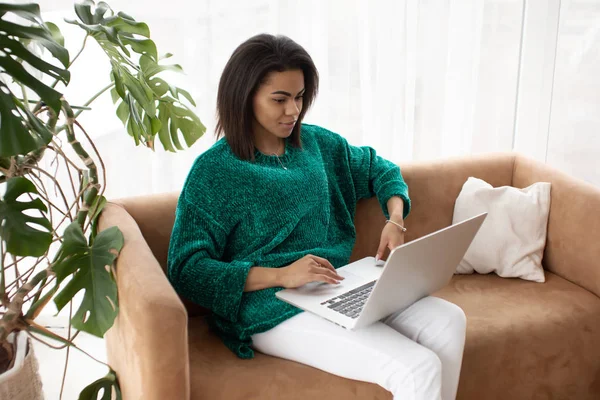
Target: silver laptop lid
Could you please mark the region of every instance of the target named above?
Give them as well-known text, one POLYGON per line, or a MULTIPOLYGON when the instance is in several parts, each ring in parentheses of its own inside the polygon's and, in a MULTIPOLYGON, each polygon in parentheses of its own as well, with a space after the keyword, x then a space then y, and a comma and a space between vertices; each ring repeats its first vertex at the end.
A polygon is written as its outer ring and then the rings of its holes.
POLYGON ((488 213, 483 213, 476 216, 447 227, 395 248, 390 254, 384 266, 382 274, 375 285, 369 298, 356 322, 355 328, 367 325, 411 305, 418 300, 433 293, 447 285, 488 213))

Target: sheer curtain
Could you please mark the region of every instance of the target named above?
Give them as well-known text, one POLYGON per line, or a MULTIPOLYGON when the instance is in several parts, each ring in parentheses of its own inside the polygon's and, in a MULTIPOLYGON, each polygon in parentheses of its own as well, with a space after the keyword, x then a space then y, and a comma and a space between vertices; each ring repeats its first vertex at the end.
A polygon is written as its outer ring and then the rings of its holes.
POLYGON ((600 187, 600 169, 598 165, 598 155, 600 151, 600 86, 600 13, 600 2, 587 0, 560 0, 559 31, 557 36, 556 63, 553 79, 553 93, 548 122, 548 138, 546 162, 570 174, 600 187))
MULTIPOLYGON (((180 190, 194 158, 214 143, 215 109, 216 92, 221 71, 235 47, 252 35, 264 32, 287 35, 305 47, 314 59, 321 76, 320 96, 304 121, 328 127, 346 137, 353 145, 371 145, 384 157, 396 162, 403 162, 492 151, 518 150, 527 154, 539 155, 537 139, 541 136, 548 143, 548 127, 526 123, 532 120, 527 107, 540 111, 540 95, 548 104, 536 118, 549 117, 551 90, 544 92, 523 83, 522 76, 545 77, 541 86, 552 89, 554 52, 535 54, 535 35, 523 36, 527 32, 548 32, 535 18, 540 2, 521 0, 329 0, 186 1, 114 0, 109 2, 113 9, 123 11, 148 24, 160 53, 174 52, 173 61, 183 65, 185 74, 168 76, 172 82, 189 90, 197 102, 196 111, 208 129, 204 137, 188 150, 175 154, 135 147, 117 118, 108 94, 93 103, 94 111, 82 114, 81 121, 95 139, 107 167, 107 198, 180 190), (530 60, 525 69, 522 64, 525 59, 530 60)), ((65 93, 72 102, 82 102, 109 82, 108 61, 94 42, 73 67, 73 82, 65 93)), ((73 52, 77 51, 83 36, 76 28, 60 22, 66 16, 74 16, 70 0, 42 0, 41 5, 46 19, 59 24, 68 36, 67 47, 73 52)), ((559 0, 547 2, 546 9, 558 14, 559 0)), ((554 51, 555 38, 547 41, 547 48, 554 51)), ((543 23, 553 26, 551 17, 543 23)))

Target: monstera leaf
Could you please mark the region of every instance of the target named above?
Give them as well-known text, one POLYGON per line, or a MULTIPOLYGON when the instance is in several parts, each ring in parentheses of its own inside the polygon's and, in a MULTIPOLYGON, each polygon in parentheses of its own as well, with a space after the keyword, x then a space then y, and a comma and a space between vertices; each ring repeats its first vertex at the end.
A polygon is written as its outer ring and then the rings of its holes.
POLYGON ((44 124, 39 119, 35 117, 23 103, 19 101, 4 83, 0 81, 0 157, 8 157, 16 155, 23 155, 40 148, 50 142, 52 138, 52 134, 44 124))
POLYGON ((120 12, 115 15, 113 11, 107 3, 103 2, 99 2, 96 6, 93 0, 86 0, 79 3, 75 4, 75 12, 81 21, 71 20, 67 20, 68 23, 75 24, 86 30, 89 35, 95 38, 107 53, 111 56, 120 57, 119 49, 128 57, 132 56, 126 45, 139 54, 147 54, 156 59, 157 55, 156 47, 153 41, 149 39, 150 34, 148 26, 144 23, 138 22, 128 15, 124 13, 120 12), (92 7, 96 8, 92 12, 92 7), (134 34, 142 37, 134 36, 134 34), (114 48, 117 45, 118 49, 114 48))
POLYGON ((100 337, 111 327, 118 312, 117 291, 114 277, 111 272, 111 267, 116 257, 123 246, 124 241, 122 233, 115 226, 99 233, 90 247, 80 227, 75 221, 67 227, 64 233, 64 240, 60 250, 60 256, 54 268, 58 285, 69 275, 74 274, 72 280, 68 282, 62 290, 54 299, 56 306, 59 311, 72 300, 79 291, 84 289, 85 293, 81 304, 71 321, 75 328, 100 337))
POLYGON ((203 135, 206 129, 199 119, 188 106, 182 103, 183 98, 195 107, 192 96, 184 90, 170 85, 155 75, 165 71, 181 72, 182 68, 178 64, 168 65, 160 64, 155 43, 150 38, 150 33, 146 24, 136 21, 130 16, 121 12, 116 14, 105 2, 98 2, 97 7, 93 1, 88 0, 76 6, 76 12, 80 21, 66 21, 79 26, 98 42, 110 59, 111 67, 111 80, 115 83, 112 91, 113 103, 118 104, 117 114, 137 145, 141 143, 153 149, 157 133, 164 148, 169 151, 183 148, 179 139, 180 132, 189 148, 203 135))
POLYGON ((122 397, 115 372, 111 369, 109 373, 106 376, 95 381, 89 385, 80 393, 79 400, 98 400, 99 393, 103 390, 103 395, 99 400, 113 400, 112 394, 112 390, 114 387, 116 396, 115 400, 121 400, 122 397))
POLYGON ((46 253, 52 241, 52 226, 45 216, 34 217, 24 213, 24 211, 33 210, 46 213, 47 208, 39 198, 29 201, 17 201, 22 194, 38 194, 37 190, 32 182, 22 177, 14 177, 7 181, 6 191, 0 202, 0 236, 6 243, 6 250, 15 256, 28 256, 39 257, 46 253), (47 229, 45 230, 36 229, 31 223, 47 229))
MULTIPOLYGON (((54 37, 58 28, 54 25, 46 25, 41 21, 39 6, 35 4, 25 4, 21 5, 0 3, 0 38, 0 71, 6 74, 19 83, 33 90, 40 98, 46 104, 58 113, 61 106, 61 93, 48 86, 28 72, 23 66, 24 62, 46 75, 68 85, 70 78, 70 72, 45 61, 30 51, 23 45, 24 41, 36 42, 45 48, 66 67, 70 64, 68 51, 57 42, 54 37), (30 22, 30 25, 24 25, 6 20, 12 13, 30 22)), ((52 134, 29 110, 26 105, 22 104, 5 84, 0 82, 0 156, 11 156, 19 154, 26 154, 43 146, 51 140, 52 134)))
POLYGON ((145 55, 141 55, 140 60, 140 70, 135 76, 118 68, 113 68, 113 78, 116 87, 112 90, 113 101, 119 104, 117 108, 117 114, 136 143, 143 142, 152 146, 157 133, 165 150, 173 152, 184 149, 179 138, 180 132, 188 147, 192 146, 206 131, 205 127, 193 111, 182 102, 185 98, 192 106, 196 105, 192 97, 187 91, 169 84, 164 80, 154 75, 166 70, 181 71, 181 67, 177 65, 161 65, 145 55))

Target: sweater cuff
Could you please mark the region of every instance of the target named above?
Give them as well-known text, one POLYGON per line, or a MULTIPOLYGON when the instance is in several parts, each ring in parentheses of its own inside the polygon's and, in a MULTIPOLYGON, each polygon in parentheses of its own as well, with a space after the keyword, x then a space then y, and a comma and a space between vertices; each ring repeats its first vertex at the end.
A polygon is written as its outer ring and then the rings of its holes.
POLYGON ((252 262, 236 261, 235 260, 222 266, 226 269, 220 274, 219 279, 214 282, 215 287, 212 311, 224 318, 232 322, 238 322, 240 306, 247 278, 249 271, 252 266, 252 262))
POLYGON ((408 188, 406 184, 402 181, 395 180, 387 182, 383 185, 379 189, 377 193, 377 197, 381 207, 386 219, 390 219, 389 211, 387 205, 389 199, 394 196, 399 196, 403 201, 403 218, 407 217, 410 211, 411 205, 410 199, 408 196, 408 188))

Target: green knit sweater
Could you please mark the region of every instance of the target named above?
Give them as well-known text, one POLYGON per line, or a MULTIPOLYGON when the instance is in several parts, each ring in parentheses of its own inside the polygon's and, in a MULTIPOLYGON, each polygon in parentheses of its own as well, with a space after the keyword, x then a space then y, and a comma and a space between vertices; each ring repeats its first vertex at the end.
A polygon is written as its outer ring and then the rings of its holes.
POLYGON ((407 187, 397 166, 376 155, 372 148, 350 146, 344 138, 321 127, 303 124, 301 131, 302 149, 286 143, 285 154, 279 157, 265 155, 257 151, 254 162, 241 160, 234 155, 226 140, 222 139, 197 158, 189 173, 178 202, 168 257, 168 277, 177 292, 183 297, 211 310, 208 322, 230 349, 241 358, 252 358, 251 335, 268 330, 302 311, 276 298, 275 293, 283 288, 271 288, 250 292, 243 291, 249 270, 252 266, 279 268, 286 266, 308 254, 326 258, 337 268, 347 264, 355 241, 354 217, 357 200, 377 195, 384 214, 389 217, 386 203, 391 196, 400 196, 404 202, 404 216, 408 214, 410 207, 407 187))

